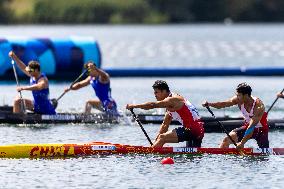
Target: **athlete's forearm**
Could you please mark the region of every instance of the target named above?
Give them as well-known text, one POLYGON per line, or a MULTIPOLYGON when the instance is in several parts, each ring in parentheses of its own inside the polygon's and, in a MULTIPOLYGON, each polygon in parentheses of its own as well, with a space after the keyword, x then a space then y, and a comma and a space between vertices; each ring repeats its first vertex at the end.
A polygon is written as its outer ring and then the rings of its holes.
POLYGON ((15 55, 13 58, 20 69, 24 72, 24 71, 26 67, 26 65, 15 55))
POLYGON ((208 106, 209 106, 219 109, 223 108, 228 107, 227 103, 225 102, 208 102, 208 106))
POLYGON ((161 134, 166 133, 168 131, 169 125, 164 124, 163 123, 160 127, 159 133, 157 134, 156 139, 157 140, 161 134))
POLYGON ((246 130, 242 140, 241 141, 242 144, 244 145, 253 135, 254 130, 256 125, 255 121, 251 121, 251 122, 247 129, 246 130))
POLYGON ((146 103, 133 105, 133 108, 138 108, 142 109, 147 110, 151 109, 156 108, 155 103, 156 102, 148 102, 146 103))
POLYGON ((74 83, 76 84, 72 85, 70 89, 73 90, 77 90, 85 86, 83 86, 80 82, 78 83, 74 83))
POLYGON ((162 134, 167 132, 169 127, 169 125, 163 124, 160 126, 159 134, 162 134))
POLYGON ((22 90, 31 90, 29 91, 37 90, 41 90, 45 87, 44 86, 40 84, 41 85, 38 84, 36 84, 34 85, 22 87, 22 90))
POLYGON ((241 141, 241 142, 243 145, 252 137, 253 133, 254 128, 253 130, 252 128, 252 131, 251 131, 247 129, 243 138, 241 141))

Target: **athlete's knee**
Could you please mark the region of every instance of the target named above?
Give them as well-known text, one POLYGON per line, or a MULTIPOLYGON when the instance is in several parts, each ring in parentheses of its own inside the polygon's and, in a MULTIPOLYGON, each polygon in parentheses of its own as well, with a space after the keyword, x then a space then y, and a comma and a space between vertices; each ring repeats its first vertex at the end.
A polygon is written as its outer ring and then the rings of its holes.
POLYGON ((14 102, 14 104, 19 104, 21 101, 22 100, 18 97, 15 97, 14 102))
POLYGON ((227 135, 223 140, 222 142, 226 144, 230 144, 231 142, 231 140, 227 135))
POLYGON ((86 107, 91 108, 93 107, 92 102, 90 100, 86 102, 86 107))

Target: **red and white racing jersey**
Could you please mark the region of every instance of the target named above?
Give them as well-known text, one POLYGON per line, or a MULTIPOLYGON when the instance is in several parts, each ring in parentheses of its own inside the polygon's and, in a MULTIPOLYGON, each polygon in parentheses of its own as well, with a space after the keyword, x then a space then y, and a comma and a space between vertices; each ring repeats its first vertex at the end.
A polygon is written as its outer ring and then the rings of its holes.
MULTIPOLYGON (((254 111, 253 113, 255 106, 256 102, 260 100, 259 99, 255 97, 252 97, 254 100, 252 107, 249 112, 245 109, 244 104, 241 105, 240 108, 241 111, 245 120, 245 125, 248 126, 249 122, 250 124, 251 119, 254 115, 254 111)), ((267 113, 265 111, 264 114, 263 114, 261 119, 257 124, 255 127, 255 128, 259 128, 268 129, 267 117, 267 113)))
POLYGON ((188 100, 184 100, 184 105, 178 110, 173 112, 171 111, 167 111, 171 117, 175 120, 179 121, 184 127, 191 130, 192 134, 197 135, 204 133, 203 123, 200 121, 200 117, 198 112, 194 105, 189 102, 188 100))

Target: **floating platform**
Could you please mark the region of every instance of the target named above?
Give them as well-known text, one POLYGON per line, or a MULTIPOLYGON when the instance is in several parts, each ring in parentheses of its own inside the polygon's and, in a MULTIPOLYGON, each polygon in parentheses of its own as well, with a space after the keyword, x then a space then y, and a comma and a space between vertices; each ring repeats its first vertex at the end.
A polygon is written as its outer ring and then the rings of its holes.
MULTIPOLYGON (((76 78, 79 73, 83 70, 83 66, 86 61, 91 60, 96 63, 97 67, 101 67, 101 55, 100 48, 98 42, 91 38, 73 37, 68 38, 4 38, 0 39, 0 78, 7 80, 14 80, 13 70, 12 69, 11 60, 8 54, 10 51, 14 51, 23 62, 27 65, 29 61, 36 60, 40 62, 41 67, 41 71, 47 75, 49 79, 63 80, 76 78)), ((27 78, 21 71, 17 71, 19 77, 27 78)))

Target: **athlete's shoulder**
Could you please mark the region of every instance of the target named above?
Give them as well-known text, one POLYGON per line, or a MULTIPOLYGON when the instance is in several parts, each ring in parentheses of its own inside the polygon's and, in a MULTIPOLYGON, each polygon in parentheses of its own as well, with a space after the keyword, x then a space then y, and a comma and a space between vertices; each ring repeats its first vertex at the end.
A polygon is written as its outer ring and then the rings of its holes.
POLYGON ((256 97, 255 107, 258 109, 264 110, 265 108, 263 103, 261 99, 257 98, 256 97))
POLYGON ((48 80, 47 76, 43 73, 41 73, 40 78, 39 76, 38 81, 41 81, 48 82, 48 80))
POLYGON ((235 94, 234 96, 230 98, 230 101, 234 103, 239 103, 240 102, 237 96, 235 94))
POLYGON ((184 98, 182 96, 178 95, 172 95, 174 96, 167 97, 165 100, 172 102, 184 101, 184 98))

